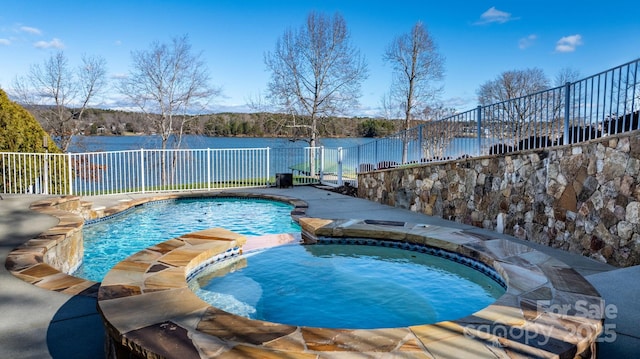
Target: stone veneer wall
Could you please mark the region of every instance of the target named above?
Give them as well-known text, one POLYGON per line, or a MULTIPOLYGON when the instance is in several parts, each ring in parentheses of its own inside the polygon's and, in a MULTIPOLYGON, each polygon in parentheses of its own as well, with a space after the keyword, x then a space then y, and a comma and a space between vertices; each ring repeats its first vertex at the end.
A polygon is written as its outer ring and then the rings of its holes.
POLYGON ((27 243, 28 246, 42 246, 43 250, 42 257, 42 262, 48 264, 64 273, 71 273, 81 264, 84 252, 82 229, 84 222, 83 215, 87 210, 78 196, 66 196, 55 199, 47 200, 35 202, 30 208, 37 209, 41 212, 63 219, 60 223, 46 231, 33 240, 33 243, 27 243))
POLYGON ((527 240, 591 257, 618 266, 640 265, 640 131, 635 131, 624 135, 604 137, 592 141, 549 149, 524 151, 498 156, 486 156, 442 163, 420 165, 358 174, 358 197, 508 234, 527 240))

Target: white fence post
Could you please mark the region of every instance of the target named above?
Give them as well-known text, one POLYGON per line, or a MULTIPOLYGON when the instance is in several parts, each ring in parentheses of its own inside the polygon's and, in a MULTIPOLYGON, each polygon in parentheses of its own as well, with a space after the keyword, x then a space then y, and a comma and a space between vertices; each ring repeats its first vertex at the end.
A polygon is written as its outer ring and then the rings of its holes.
MULTIPOLYGON (((324 146, 320 146, 319 150, 320 164, 319 182, 322 183, 324 179, 324 146)), ((315 147, 314 152, 318 149, 316 148, 315 147)))
POLYGON ((211 149, 209 148, 207 148, 207 157, 206 155, 207 164, 206 169, 207 167, 207 190, 210 191, 211 189, 211 149))
POLYGON ((141 184, 141 189, 142 193, 145 193, 145 172, 144 153, 144 149, 140 149, 140 159, 141 167, 140 165, 141 184))
POLYGON ((69 169, 68 172, 68 176, 69 190, 68 191, 69 195, 73 195, 74 191, 73 184, 73 173, 71 153, 68 153, 67 155, 68 161, 68 165, 69 169))
POLYGON ((342 186, 343 184, 343 177, 342 179, 343 170, 342 159, 343 155, 342 151, 342 147, 338 147, 337 152, 337 182, 338 186, 342 186))
POLYGON ((43 194, 49 194, 49 173, 48 154, 48 150, 45 149, 44 161, 43 188, 43 194))
POLYGON ((266 149, 266 157, 265 162, 266 164, 265 169, 266 173, 265 175, 266 185, 270 186, 271 185, 270 178, 270 149, 268 146, 266 149))

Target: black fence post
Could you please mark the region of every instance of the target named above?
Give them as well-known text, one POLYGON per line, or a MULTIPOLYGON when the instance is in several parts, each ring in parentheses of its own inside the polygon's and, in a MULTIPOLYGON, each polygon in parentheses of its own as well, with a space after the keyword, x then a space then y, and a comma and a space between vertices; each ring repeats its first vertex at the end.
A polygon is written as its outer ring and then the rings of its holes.
POLYGON ((570 93, 571 83, 566 81, 565 86, 565 97, 564 120, 564 130, 563 141, 562 145, 567 145, 569 142, 569 127, 570 105, 570 100, 571 98, 570 93))
POLYGON ((478 104, 477 109, 477 128, 478 148, 478 156, 482 156, 482 106, 478 104))

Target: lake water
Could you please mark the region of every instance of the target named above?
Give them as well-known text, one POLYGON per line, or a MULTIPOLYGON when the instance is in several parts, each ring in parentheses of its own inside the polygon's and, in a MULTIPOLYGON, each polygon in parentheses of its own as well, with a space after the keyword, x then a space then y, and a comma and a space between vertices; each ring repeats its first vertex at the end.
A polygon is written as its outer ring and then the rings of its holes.
MULTIPOLYGON (((206 149, 249 148, 300 148, 307 147, 308 143, 304 141, 291 141, 287 138, 219 137, 210 137, 191 135, 186 135, 183 140, 182 149, 206 149)), ((76 136, 69 149, 69 152, 117 151, 122 150, 157 149, 161 148, 161 140, 159 136, 76 136)), ((332 148, 343 147, 352 147, 365 143, 374 141, 374 138, 321 138, 319 141, 321 145, 332 148)))
MULTIPOLYGON (((329 149, 343 148, 342 161, 355 171, 361 163, 375 164, 381 161, 390 161, 398 163, 402 162, 402 139, 398 138, 322 138, 318 140, 319 144, 329 149)), ((287 138, 222 137, 210 137, 191 135, 184 135, 182 149, 222 149, 245 148, 258 148, 285 149, 285 152, 278 152, 290 156, 295 153, 303 157, 303 152, 289 152, 287 149, 291 149, 308 147, 308 143, 304 141, 291 141, 287 138)), ((120 151, 161 148, 161 140, 159 136, 76 136, 68 151, 76 153, 103 151, 120 151)), ((457 158, 466 154, 473 156, 479 155, 477 138, 453 138, 445 149, 443 155, 450 158, 457 158)), ((416 160, 426 156, 417 141, 411 141, 408 148, 409 160, 416 160)), ((488 139, 484 139, 486 146, 492 145, 488 139)), ((305 158, 301 158, 293 163, 303 162, 305 158)), ((172 149, 172 143, 167 147, 172 149)))

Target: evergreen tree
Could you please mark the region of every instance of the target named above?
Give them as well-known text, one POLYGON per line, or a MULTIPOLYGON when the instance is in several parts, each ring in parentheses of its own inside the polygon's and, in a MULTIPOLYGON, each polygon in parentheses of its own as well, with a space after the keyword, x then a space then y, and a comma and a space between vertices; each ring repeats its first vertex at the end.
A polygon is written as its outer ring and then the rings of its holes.
POLYGON ((45 153, 44 142, 46 141, 49 153, 62 153, 34 117, 25 109, 18 104, 10 100, 5 92, 0 89, 0 161, 0 192, 29 192, 40 191, 46 193, 53 188, 67 188, 67 177, 53 176, 46 175, 54 172, 61 173, 68 173, 65 161, 52 161, 53 156, 47 155, 35 157, 28 153, 45 153), (1 152, 13 152, 24 153, 25 155, 2 154, 1 152), (9 156, 10 160, 4 161, 5 156, 9 156))
POLYGON ((41 153, 45 152, 43 145, 44 138, 46 138, 49 146, 49 152, 56 153, 60 153, 60 150, 51 139, 38 122, 28 111, 18 104, 10 100, 4 91, 0 88, 0 151, 7 152, 41 153))

